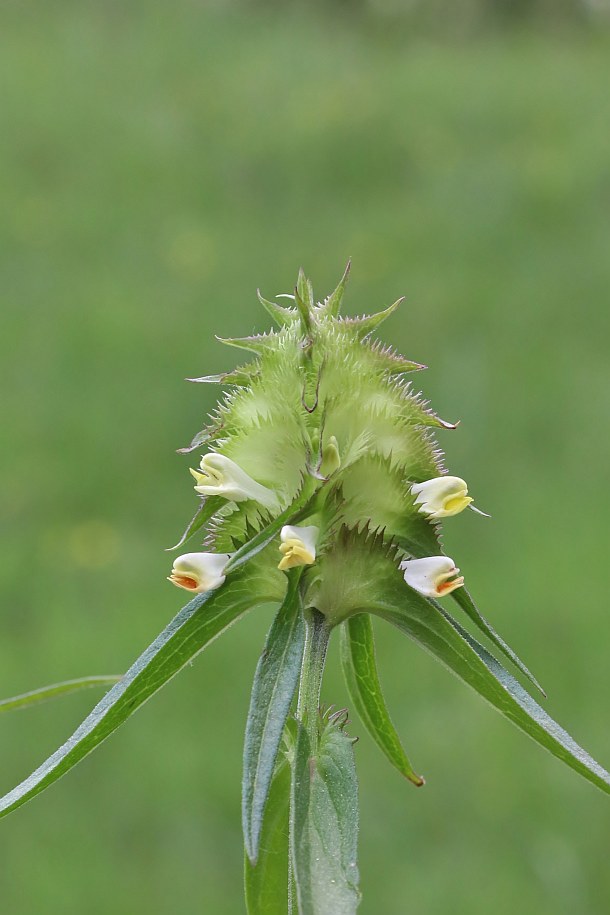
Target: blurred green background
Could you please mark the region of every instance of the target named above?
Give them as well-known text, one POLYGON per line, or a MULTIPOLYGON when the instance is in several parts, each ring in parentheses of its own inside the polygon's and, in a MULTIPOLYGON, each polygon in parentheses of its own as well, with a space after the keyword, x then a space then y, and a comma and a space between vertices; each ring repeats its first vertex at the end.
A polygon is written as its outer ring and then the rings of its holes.
MULTIPOLYGON (((2 261, 0 548, 0 696, 82 674, 122 672, 179 608, 183 597, 164 580, 171 559, 162 550, 176 540, 195 505, 186 459, 174 454, 201 427, 216 392, 185 385, 183 376, 220 371, 238 361, 212 335, 242 335, 268 326, 254 294, 289 291, 303 263, 321 297, 334 286, 349 255, 354 259, 347 311, 378 309, 405 293, 408 303, 384 327, 384 337, 431 369, 416 378, 442 416, 462 424, 442 437, 450 471, 466 477, 491 522, 468 513, 446 523, 446 544, 486 613, 548 687, 548 709, 601 761, 610 764, 610 617, 608 613, 610 181, 610 37, 603 5, 459 2, 313 4, 82 2, 30 3, 3 3, 1 19, 0 257, 2 261)), ((379 667, 395 721, 427 786, 418 792, 392 772, 365 734, 357 745, 362 801, 362 915, 509 915, 600 915, 610 910, 610 801, 531 743, 408 641, 378 627, 379 667)), ((225 915, 241 912, 240 750, 251 680, 271 614, 261 610, 236 626, 65 780, 0 824, 0 901, 6 915, 166 915, 177 912, 225 915)), ((0 719, 1 789, 8 790, 63 741, 97 698, 89 693, 0 719)), ((334 649, 323 694, 326 702, 346 702, 334 649)))

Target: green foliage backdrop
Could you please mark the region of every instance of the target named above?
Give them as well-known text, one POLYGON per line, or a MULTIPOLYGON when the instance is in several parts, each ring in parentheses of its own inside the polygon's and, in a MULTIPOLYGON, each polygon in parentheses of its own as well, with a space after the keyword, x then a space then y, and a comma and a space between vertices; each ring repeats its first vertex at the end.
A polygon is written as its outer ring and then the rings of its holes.
MULTIPOLYGON (((370 5, 312 9, 190 3, 66 3, 5 5, 0 38, 2 101, 0 248, 2 276, 0 507, 0 696, 88 673, 120 673, 179 607, 182 596, 164 581, 170 563, 163 549, 175 541, 194 504, 187 460, 173 453, 200 427, 214 395, 180 379, 224 369, 228 353, 212 339, 266 327, 254 291, 287 292, 302 262, 322 295, 333 287, 349 255, 354 261, 347 311, 375 309, 406 293, 407 305, 387 323, 385 337, 431 369, 417 378, 442 415, 462 425, 442 438, 451 471, 465 477, 491 522, 469 514, 446 523, 446 548, 462 568, 485 613, 536 672, 549 693, 548 708, 604 764, 610 763, 610 626, 607 591, 609 417, 608 92, 610 37, 599 22, 499 24, 452 33, 404 18, 395 29, 370 5)), ((610 903, 610 806, 603 796, 541 752, 408 642, 377 626, 384 689, 414 766, 428 781, 417 791, 388 767, 353 715, 361 783, 363 914, 472 915, 602 915, 610 903)), ((261 609, 235 628, 62 783, 0 824, 0 898, 10 915, 202 912, 225 915, 242 911, 239 793, 242 741, 252 676, 271 616, 261 609)), ((1 787, 7 790, 65 738, 94 701, 86 692, 0 720, 1 787)), ((334 647, 324 694, 327 701, 346 701, 334 647)))

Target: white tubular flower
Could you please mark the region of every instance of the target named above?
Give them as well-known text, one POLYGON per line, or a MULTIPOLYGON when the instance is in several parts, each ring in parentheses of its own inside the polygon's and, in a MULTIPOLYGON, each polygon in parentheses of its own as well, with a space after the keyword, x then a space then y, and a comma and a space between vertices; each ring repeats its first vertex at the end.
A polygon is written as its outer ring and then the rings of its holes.
POLYGON ((466 482, 460 478, 452 476, 442 476, 419 483, 415 483, 410 488, 411 495, 416 496, 414 505, 419 506, 419 511, 431 518, 443 518, 458 514, 472 503, 473 499, 467 495, 468 489, 466 482))
POLYGON ((219 588, 225 581, 224 570, 230 558, 230 554, 200 553, 187 553, 176 558, 173 564, 172 574, 167 579, 177 586, 194 593, 201 593, 219 588))
POLYGON ((451 558, 444 556, 434 556, 419 559, 403 560, 400 564, 400 568, 404 573, 404 580, 412 588, 425 596, 432 597, 441 597, 464 585, 464 577, 459 575, 459 570, 451 558))
POLYGON ((319 530, 316 526, 284 526, 280 533, 281 544, 279 549, 283 556, 278 566, 280 570, 284 571, 298 566, 314 564, 316 556, 316 546, 319 530))
POLYGON ((218 495, 235 502, 239 502, 251 499, 261 504, 272 511, 278 511, 280 507, 278 499, 274 492, 258 483, 229 458, 221 454, 211 452, 203 456, 200 463, 200 471, 190 470, 196 481, 195 490, 202 495, 218 495))

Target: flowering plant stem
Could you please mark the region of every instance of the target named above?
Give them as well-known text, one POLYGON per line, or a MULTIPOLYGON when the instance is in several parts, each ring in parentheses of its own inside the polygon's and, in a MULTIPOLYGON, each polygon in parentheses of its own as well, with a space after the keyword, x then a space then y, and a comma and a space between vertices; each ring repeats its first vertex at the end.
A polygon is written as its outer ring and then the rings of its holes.
POLYGON ((325 663, 331 630, 322 614, 313 607, 306 612, 305 621, 305 642, 299 687, 297 714, 298 719, 306 728, 312 749, 316 749, 318 742, 320 694, 325 663))
POLYGON ((519 680, 440 601, 449 598, 498 653, 545 695, 525 664, 479 611, 454 560, 442 553, 440 523, 474 506, 464 479, 447 474, 431 430, 453 430, 457 425, 441 419, 403 377, 424 367, 371 338, 380 323, 394 312, 399 302, 375 315, 347 318, 339 314, 350 265, 333 293, 316 304, 311 284, 301 270, 289 307, 258 297, 280 329, 264 334, 221 341, 254 354, 255 359, 233 371, 189 380, 229 386, 210 424, 181 453, 205 446, 198 470, 191 470, 201 502, 177 546, 205 531, 204 551, 177 556, 168 580, 191 593, 192 598, 121 677, 84 678, 53 685, 0 702, 0 713, 90 686, 114 684, 70 738, 26 779, 0 799, 0 818, 42 792, 86 756, 229 627, 258 605, 271 604, 278 608, 256 668, 244 741, 242 807, 247 915, 284 915, 296 905, 299 915, 354 915, 360 899, 356 858, 359 823, 357 782, 352 738, 345 733, 347 710, 320 712, 321 685, 331 630, 341 631, 341 661, 351 701, 364 726, 389 762, 417 787, 425 782, 413 769, 386 706, 376 662, 372 615, 396 627, 535 741, 604 792, 610 794, 610 774, 572 739, 526 691, 519 680))

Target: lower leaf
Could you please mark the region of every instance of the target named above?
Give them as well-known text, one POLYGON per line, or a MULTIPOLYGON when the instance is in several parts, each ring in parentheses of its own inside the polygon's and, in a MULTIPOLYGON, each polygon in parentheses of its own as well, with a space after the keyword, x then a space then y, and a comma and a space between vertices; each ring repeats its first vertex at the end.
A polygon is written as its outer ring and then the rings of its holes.
POLYGON ((283 603, 270 629, 265 646, 257 667, 253 686, 245 736, 242 801, 242 821, 246 851, 252 862, 256 861, 265 805, 285 724, 299 679, 305 639, 305 631, 299 587, 300 571, 295 569, 290 575, 288 589, 283 603))
POLYGON ((610 774, 576 743, 536 702, 513 676, 446 611, 436 602, 421 596, 395 576, 374 606, 366 608, 391 622, 423 647, 516 725, 544 748, 606 793, 610 793, 610 774))
POLYGON ((292 791, 291 829, 292 839, 292 863, 295 881, 299 915, 353 915, 359 903, 357 856, 358 811, 358 793, 352 741, 338 727, 328 726, 320 741, 318 751, 313 755, 306 727, 299 725, 295 752, 292 791))
POLYGON ((122 676, 115 675, 101 676, 91 676, 69 680, 39 688, 16 696, 0 700, 0 713, 22 709, 88 688, 111 686, 122 680, 122 676))
POLYGON ((4 816, 41 792, 56 781, 93 750, 212 641, 254 605, 277 600, 278 595, 271 590, 265 577, 258 581, 251 569, 234 575, 220 589, 199 595, 186 605, 137 660, 118 683, 107 693, 71 737, 31 775, 13 790, 0 799, 0 816, 4 816))
POLYGON ((369 615, 363 613, 348 619, 341 628, 341 658, 346 682, 351 699, 361 719, 373 739, 388 759, 400 773, 417 786, 424 785, 424 779, 415 773, 407 756, 392 722, 386 705, 377 671, 374 638, 372 623, 369 615))
MULTIPOLYGON (((485 617, 481 614, 468 591, 464 587, 460 587, 451 593, 451 597, 455 600, 481 632, 490 639, 493 644, 516 666, 546 698, 546 693, 535 677, 515 652, 496 631, 485 617)), ((423 558, 427 555, 431 555, 427 551, 410 539, 400 537, 396 540, 403 549, 415 558, 423 558)), ((441 554, 439 545, 432 555, 441 554)))
POLYGON ((289 808, 291 775, 288 761, 283 761, 274 774, 267 798, 260 840, 257 864, 252 864, 246 852, 245 857, 245 890, 247 911, 248 915, 285 915, 289 910, 288 890, 289 882, 289 808))

